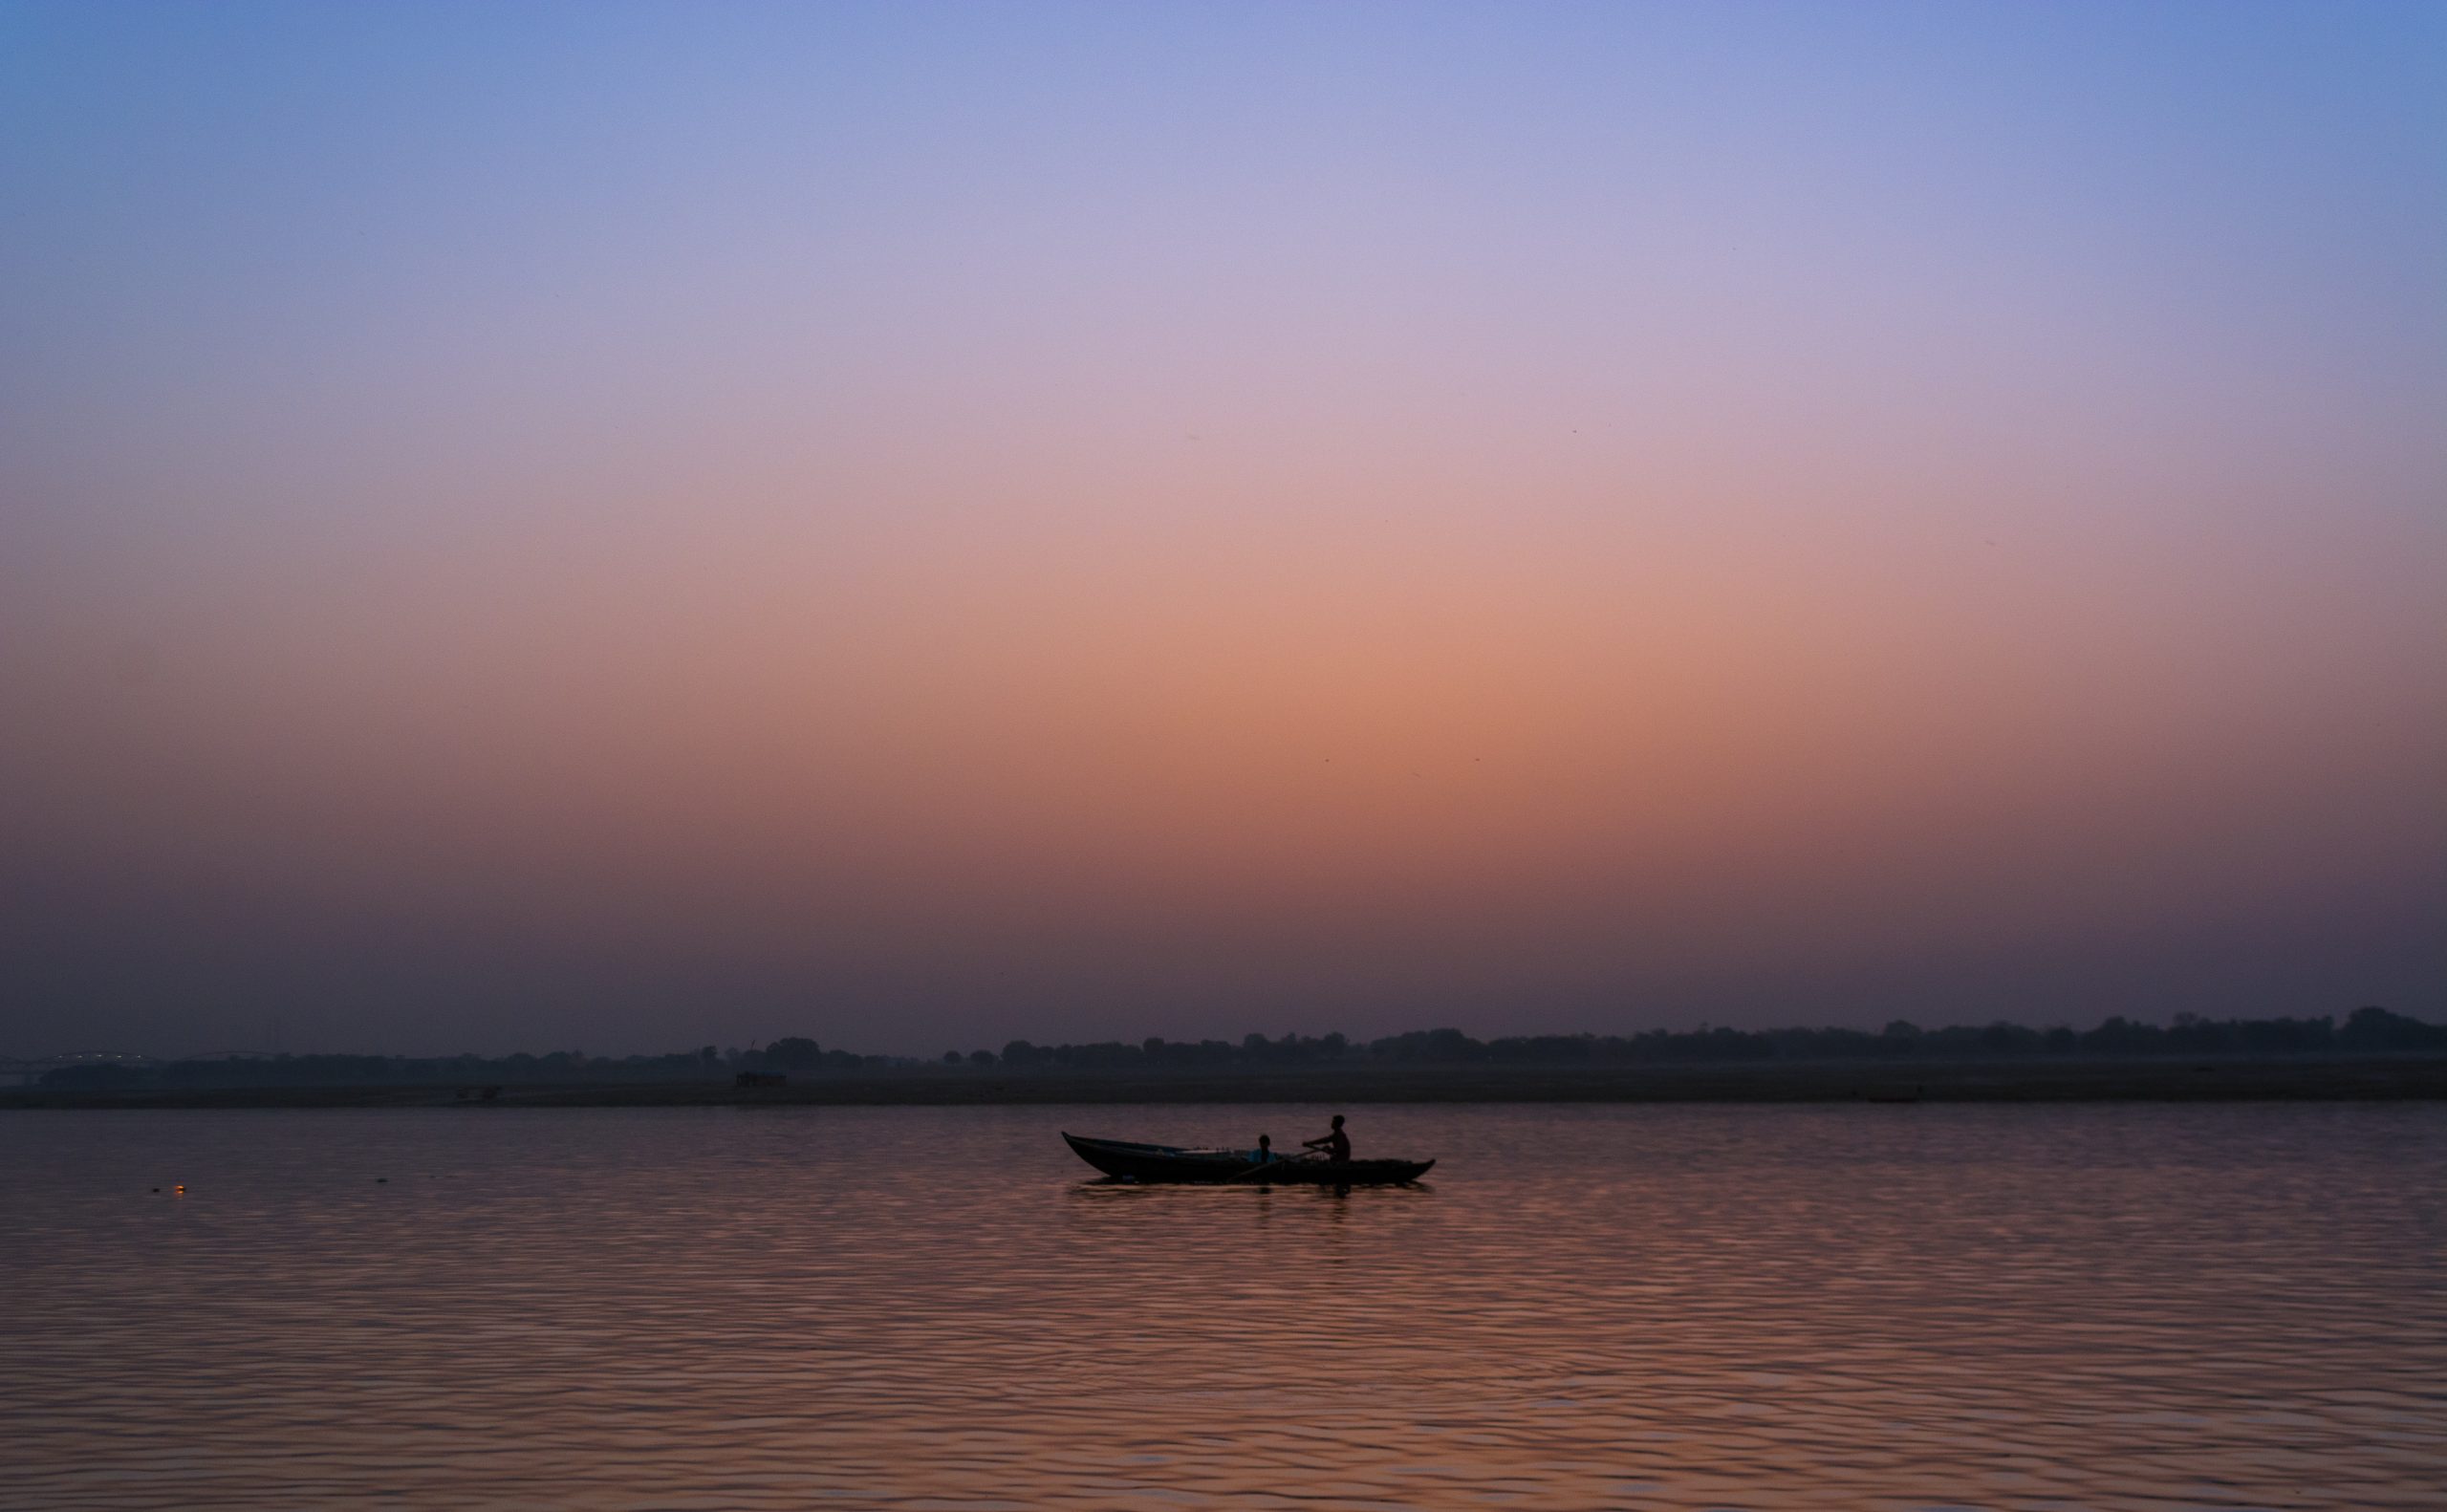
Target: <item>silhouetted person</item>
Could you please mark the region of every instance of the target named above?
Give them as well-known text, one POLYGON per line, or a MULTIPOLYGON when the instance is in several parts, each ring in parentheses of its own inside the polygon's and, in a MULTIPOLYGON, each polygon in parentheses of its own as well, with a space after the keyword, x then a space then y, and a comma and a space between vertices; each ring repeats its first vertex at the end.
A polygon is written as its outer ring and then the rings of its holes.
POLYGON ((1261 1134, 1258 1140, 1258 1147, 1254 1154, 1254 1162, 1261 1164, 1269 1163, 1279 1158, 1271 1149, 1269 1134, 1261 1134))
POLYGON ((1330 1132, 1326 1135, 1303 1142, 1303 1149, 1321 1150, 1328 1159, 1336 1162, 1348 1162, 1351 1158, 1351 1141, 1344 1129, 1344 1115, 1332 1115, 1330 1132))

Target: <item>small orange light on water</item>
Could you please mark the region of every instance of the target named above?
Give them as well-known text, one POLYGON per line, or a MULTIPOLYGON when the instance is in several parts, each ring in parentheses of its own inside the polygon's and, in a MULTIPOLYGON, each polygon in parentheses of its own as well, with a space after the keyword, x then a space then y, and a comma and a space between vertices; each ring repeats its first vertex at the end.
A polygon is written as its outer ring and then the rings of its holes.
POLYGON ((175 1195, 184 1195, 187 1189, 185 1183, 177 1183, 174 1188, 175 1195))

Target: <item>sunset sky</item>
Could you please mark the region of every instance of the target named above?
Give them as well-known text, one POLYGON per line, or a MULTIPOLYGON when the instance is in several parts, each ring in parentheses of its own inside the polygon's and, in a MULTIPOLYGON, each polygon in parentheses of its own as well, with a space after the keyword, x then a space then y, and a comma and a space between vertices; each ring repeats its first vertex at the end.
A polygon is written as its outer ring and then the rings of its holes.
POLYGON ((2200 5, 0 5, 0 1049, 645 1049, 799 1034, 870 1052, 1112 1037, 1580 1029, 2337 1013, 2366 1003, 2447 1019, 2447 7, 2200 5))

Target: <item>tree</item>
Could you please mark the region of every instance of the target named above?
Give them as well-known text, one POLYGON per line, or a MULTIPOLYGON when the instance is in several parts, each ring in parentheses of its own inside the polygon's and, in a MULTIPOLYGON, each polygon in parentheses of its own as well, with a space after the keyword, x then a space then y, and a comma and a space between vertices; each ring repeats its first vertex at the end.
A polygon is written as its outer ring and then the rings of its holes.
POLYGON ((822 1061, 822 1052, 816 1041, 806 1037, 792 1036, 776 1040, 767 1047, 765 1054, 769 1062, 786 1070, 806 1070, 815 1069, 822 1061))
POLYGON ((2447 1027, 2402 1016, 2374 1004, 2356 1008, 2336 1034, 2338 1044, 2355 1050, 2388 1050, 2447 1048, 2447 1027))

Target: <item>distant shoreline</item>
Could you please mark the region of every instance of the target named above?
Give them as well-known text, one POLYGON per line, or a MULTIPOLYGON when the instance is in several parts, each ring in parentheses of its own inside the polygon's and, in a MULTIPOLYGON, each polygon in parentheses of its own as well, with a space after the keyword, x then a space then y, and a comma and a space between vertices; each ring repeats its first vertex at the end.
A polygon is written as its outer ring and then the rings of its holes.
POLYGON ((503 1083, 493 1101, 464 1100, 453 1084, 90 1090, 0 1089, 0 1110, 443 1108, 479 1113, 502 1109, 830 1106, 966 1106, 1089 1104, 1677 1103, 1953 1103, 2394 1101, 2447 1099, 2447 1057, 2421 1055, 2384 1058, 2216 1059, 1971 1062, 1840 1062, 1623 1067, 1438 1065, 1168 1073, 1148 1071, 907 1069, 796 1075, 784 1087, 741 1089, 726 1081, 503 1083))

